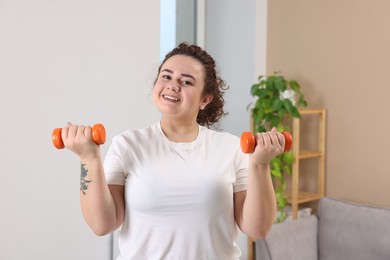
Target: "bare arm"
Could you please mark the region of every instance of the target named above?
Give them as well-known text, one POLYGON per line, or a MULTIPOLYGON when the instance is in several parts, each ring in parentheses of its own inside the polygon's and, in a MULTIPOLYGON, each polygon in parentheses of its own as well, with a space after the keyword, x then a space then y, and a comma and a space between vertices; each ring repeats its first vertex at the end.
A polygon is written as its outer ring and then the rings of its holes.
POLYGON ((76 126, 69 124, 62 132, 62 138, 66 147, 78 155, 81 161, 80 182, 80 202, 83 215, 87 223, 94 232, 98 235, 105 235, 115 230, 123 223, 124 215, 124 186, 116 185, 112 185, 108 186, 105 178, 103 166, 100 153, 100 148, 92 141, 91 128, 82 126, 76 126))
POLYGON ((102 164, 99 159, 80 164, 81 165, 80 192, 80 202, 83 215, 85 220, 92 230, 98 235, 105 235, 115 230, 123 223, 124 215, 124 186, 118 185, 107 185, 104 174, 102 164), (87 172, 86 176, 83 172, 87 172))
POLYGON ((271 176, 269 163, 271 159, 278 155, 283 151, 284 143, 284 139, 281 134, 276 132, 276 129, 269 132, 255 135, 257 136, 257 145, 254 153, 250 156, 249 167, 248 186, 247 191, 238 192, 234 194, 235 220, 242 232, 256 239, 264 238, 272 226, 276 216, 276 200, 271 176))

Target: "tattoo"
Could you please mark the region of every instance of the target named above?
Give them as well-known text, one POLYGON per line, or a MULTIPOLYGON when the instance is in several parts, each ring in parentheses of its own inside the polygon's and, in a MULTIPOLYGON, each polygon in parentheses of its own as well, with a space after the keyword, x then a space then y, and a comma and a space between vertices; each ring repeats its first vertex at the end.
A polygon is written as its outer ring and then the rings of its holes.
POLYGON ((89 183, 93 182, 91 181, 93 180, 86 180, 85 177, 87 176, 88 170, 85 166, 85 164, 81 164, 81 168, 80 183, 80 191, 85 195, 86 195, 86 191, 88 188, 89 183))

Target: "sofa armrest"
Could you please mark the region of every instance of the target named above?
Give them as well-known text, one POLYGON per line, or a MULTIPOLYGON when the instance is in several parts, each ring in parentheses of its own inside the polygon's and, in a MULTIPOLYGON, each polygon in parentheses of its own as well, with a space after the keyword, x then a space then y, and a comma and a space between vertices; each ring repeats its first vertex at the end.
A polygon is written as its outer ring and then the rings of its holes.
POLYGON ((295 220, 277 224, 274 224, 271 230, 264 240, 255 240, 255 255, 257 260, 313 260, 318 259, 317 232, 318 232, 318 221, 316 215, 310 215, 312 216, 305 217, 295 220))

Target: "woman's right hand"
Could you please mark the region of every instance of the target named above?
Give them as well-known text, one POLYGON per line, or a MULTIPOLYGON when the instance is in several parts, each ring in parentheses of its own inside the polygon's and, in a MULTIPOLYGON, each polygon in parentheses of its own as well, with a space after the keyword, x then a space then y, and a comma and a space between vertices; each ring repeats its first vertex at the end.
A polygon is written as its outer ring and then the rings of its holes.
POLYGON ((64 144, 66 148, 67 148, 79 156, 82 162, 84 162, 97 157, 100 156, 100 150, 99 146, 93 141, 92 134, 92 128, 89 126, 78 125, 74 125, 68 122, 67 126, 62 129, 61 136, 64 144))

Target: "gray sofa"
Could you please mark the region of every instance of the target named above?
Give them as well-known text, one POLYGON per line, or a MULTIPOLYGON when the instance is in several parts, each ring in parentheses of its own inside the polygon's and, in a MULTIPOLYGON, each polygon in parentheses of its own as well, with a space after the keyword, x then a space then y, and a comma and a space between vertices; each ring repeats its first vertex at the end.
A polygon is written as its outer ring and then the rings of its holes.
POLYGON ((333 199, 325 197, 320 200, 318 208, 318 215, 313 215, 295 220, 274 225, 265 239, 255 241, 255 255, 257 260, 390 260, 390 209, 362 205, 333 199))

